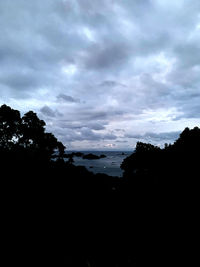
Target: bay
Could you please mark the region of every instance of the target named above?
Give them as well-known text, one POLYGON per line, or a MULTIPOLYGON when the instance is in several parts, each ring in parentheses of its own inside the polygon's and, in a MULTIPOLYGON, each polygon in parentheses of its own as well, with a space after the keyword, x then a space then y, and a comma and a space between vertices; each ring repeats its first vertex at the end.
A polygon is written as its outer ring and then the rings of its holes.
MULTIPOLYGON (((90 171, 96 174, 97 173, 103 173, 111 176, 115 176, 122 177, 123 173, 123 172, 120 167, 122 161, 132 153, 131 151, 80 151, 84 154, 88 154, 91 153, 98 156, 102 155, 102 154, 106 156, 105 158, 95 159, 83 159, 82 157, 78 157, 74 156, 73 159, 74 159, 74 163, 73 164, 77 166, 83 166, 87 168, 90 171)), ((66 154, 67 154, 71 153, 76 151, 67 151, 66 154)))

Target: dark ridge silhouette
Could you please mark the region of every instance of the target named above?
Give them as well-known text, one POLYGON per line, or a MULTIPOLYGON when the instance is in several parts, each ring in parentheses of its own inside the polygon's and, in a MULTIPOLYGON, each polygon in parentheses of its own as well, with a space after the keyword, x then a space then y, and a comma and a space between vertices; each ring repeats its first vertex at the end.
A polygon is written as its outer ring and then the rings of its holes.
POLYGON ((23 266, 34 264, 62 266, 118 267, 135 266, 166 266, 186 264, 192 266, 196 263, 198 253, 196 244, 193 240, 197 235, 199 199, 199 168, 200 130, 197 126, 193 129, 186 128, 175 143, 167 145, 162 149, 153 145, 138 142, 134 153, 123 161, 121 167, 124 171, 123 179, 102 174, 94 174, 82 167, 73 165, 73 155, 69 157, 68 162, 64 160, 64 146, 54 135, 45 131, 45 122, 39 119, 35 113, 31 111, 21 117, 19 112, 3 104, 0 108, 0 163, 1 169, 2 223, 2 236, 3 248, 2 253, 6 255, 7 265, 19 263, 23 266), (56 152, 59 158, 53 158, 56 152))

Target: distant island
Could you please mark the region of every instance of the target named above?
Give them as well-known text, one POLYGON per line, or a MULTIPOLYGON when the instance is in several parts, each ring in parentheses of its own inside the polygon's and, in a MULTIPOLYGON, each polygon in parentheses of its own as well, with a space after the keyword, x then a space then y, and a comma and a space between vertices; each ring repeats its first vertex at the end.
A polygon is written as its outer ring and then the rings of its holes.
POLYGON ((65 158, 81 157, 83 159, 94 160, 104 158, 106 158, 106 155, 102 154, 99 156, 91 153, 87 154, 85 154, 81 152, 71 152, 73 153, 66 154, 65 152, 64 157, 65 158))
POLYGON ((106 155, 103 154, 99 156, 95 155, 91 153, 89 154, 83 155, 83 157, 81 158, 86 159, 90 159, 94 160, 97 159, 106 158, 106 155))

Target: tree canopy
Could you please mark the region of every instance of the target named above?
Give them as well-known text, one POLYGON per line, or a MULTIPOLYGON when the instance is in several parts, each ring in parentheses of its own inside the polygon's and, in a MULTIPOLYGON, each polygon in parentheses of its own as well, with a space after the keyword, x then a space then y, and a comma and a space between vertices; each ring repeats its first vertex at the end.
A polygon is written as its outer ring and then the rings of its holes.
POLYGON ((32 111, 27 112, 21 118, 19 110, 15 110, 5 104, 0 107, 0 149, 5 151, 12 151, 16 150, 25 151, 31 153, 31 154, 44 159, 50 159, 55 151, 57 150, 60 156, 62 156, 64 152, 65 146, 60 142, 57 139, 52 133, 45 132, 45 122, 38 118, 37 114, 32 111))
POLYGON ((129 179, 133 177, 135 178, 139 175, 146 178, 153 183, 155 179, 161 183, 166 182, 171 182, 173 176, 173 183, 180 183, 187 182, 184 177, 187 173, 193 180, 199 171, 198 170, 198 157, 200 149, 200 128, 194 127, 193 129, 185 128, 176 141, 172 144, 167 145, 162 149, 153 145, 140 142, 137 143, 136 148, 133 154, 128 157, 122 162, 121 167, 124 171, 124 176, 129 179))

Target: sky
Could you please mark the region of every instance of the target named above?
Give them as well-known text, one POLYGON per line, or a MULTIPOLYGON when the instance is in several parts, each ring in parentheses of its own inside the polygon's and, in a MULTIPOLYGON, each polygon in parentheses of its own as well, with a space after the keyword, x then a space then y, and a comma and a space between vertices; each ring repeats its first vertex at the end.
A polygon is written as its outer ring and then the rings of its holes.
POLYGON ((200 125, 200 0, 41 0, 0 0, 0 105, 4 103, 18 110, 23 114, 30 110, 36 112, 41 119, 45 120, 47 131, 52 132, 70 150, 133 150, 137 141, 148 142, 162 147, 164 143, 173 143, 185 127, 193 128, 200 125))

